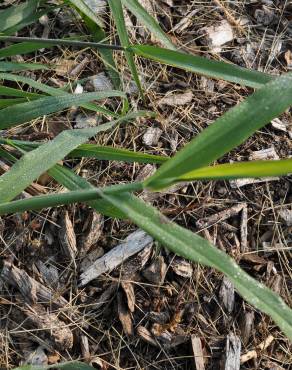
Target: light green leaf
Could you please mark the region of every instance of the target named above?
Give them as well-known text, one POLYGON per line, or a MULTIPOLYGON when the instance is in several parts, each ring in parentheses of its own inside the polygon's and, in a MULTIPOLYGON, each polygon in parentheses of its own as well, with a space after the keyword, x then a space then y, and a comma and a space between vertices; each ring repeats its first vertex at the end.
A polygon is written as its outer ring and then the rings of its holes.
MULTIPOLYGON (((73 191, 68 192, 37 196, 33 196, 33 197, 0 204, 0 215, 5 215, 3 214, 22 212, 30 210, 40 210, 44 208, 53 207, 70 204, 78 202, 83 202, 92 201, 100 198, 100 193, 99 189, 95 188, 90 189, 73 191)), ((103 188, 101 192, 112 194, 119 194, 124 192, 133 191, 137 191, 142 190, 142 183, 131 183, 133 184, 115 185, 103 188)))
POLYGON ((0 99, 0 109, 6 108, 6 107, 15 105, 21 103, 23 103, 27 101, 27 99, 23 98, 15 98, 13 99, 0 99))
POLYGON ((54 139, 27 153, 14 164, 11 169, 0 177, 0 202, 7 202, 13 199, 42 174, 55 165, 60 160, 64 158, 69 153, 79 145, 98 133, 114 128, 118 123, 136 118, 136 117, 145 115, 145 112, 144 111, 131 113, 114 121, 93 128, 77 130, 67 130, 62 132, 54 139))
POLYGON ((33 63, 26 63, 8 62, 4 62, 0 61, 0 72, 20 71, 29 70, 47 70, 51 69, 47 66, 43 64, 33 63))
MULTIPOLYGON (((12 81, 19 83, 20 82, 28 85, 36 89, 52 96, 69 95, 71 95, 69 93, 62 89, 58 88, 54 88, 45 84, 43 84, 34 80, 30 78, 8 73, 0 73, 0 79, 12 81)), ((92 103, 87 103, 79 105, 83 108, 93 111, 98 112, 113 117, 117 117, 120 116, 116 113, 115 113, 110 110, 92 103)))
POLYGON ((87 5, 83 0, 65 0, 65 2, 72 5, 76 8, 78 9, 90 19, 102 28, 104 27, 104 23, 101 18, 96 15, 87 5))
POLYGON ((208 167, 200 168, 182 175, 180 178, 175 180, 183 181, 206 180, 238 179, 239 178, 252 178, 274 176, 279 176, 286 175, 292 172, 292 159, 287 159, 285 160, 257 161, 245 162, 241 162, 229 164, 225 164, 217 165, 212 167, 208 167))
POLYGON ((243 298, 258 309, 271 316, 276 323, 289 338, 292 339, 292 311, 284 302, 280 297, 265 286, 254 279, 245 272, 226 254, 211 244, 206 240, 186 229, 172 222, 154 208, 137 198, 128 193, 124 193, 117 195, 112 195, 101 193, 101 196, 119 209, 140 227, 173 252, 181 256, 190 260, 195 261, 218 270, 226 275, 234 285, 243 298))
MULTIPOLYGON (((121 0, 107 0, 110 7, 112 14, 114 18, 121 44, 126 48, 130 47, 130 42, 128 36, 127 30, 124 18, 123 11, 121 3, 121 0)), ((132 51, 125 51, 125 55, 132 75, 142 97, 144 99, 143 90, 140 81, 138 73, 136 67, 132 51)))
POLYGON ((257 88, 274 79, 274 76, 244 68, 229 63, 212 60, 202 57, 171 50, 160 48, 156 46, 142 45, 135 45, 130 48, 135 54, 161 63, 179 68, 198 74, 205 75, 210 77, 240 84, 246 86, 257 88))
POLYGON ((158 23, 140 4, 137 0, 122 0, 123 5, 129 9, 139 20, 143 25, 159 39, 163 45, 170 49, 176 50, 175 46, 166 35, 158 23))
POLYGON ((145 186, 154 189, 158 189, 170 185, 174 179, 194 170, 208 165, 222 156, 229 151, 243 142, 255 132, 287 109, 292 103, 292 74, 286 74, 268 83, 242 102, 227 112, 196 137, 181 150, 170 160, 161 166, 155 174, 145 181, 145 186))
POLYGON ((45 97, 38 100, 17 105, 13 107, 8 107, 0 111, 0 129, 3 129, 27 122, 38 117, 60 111, 74 105, 80 105, 93 100, 104 99, 110 97, 125 97, 124 93, 117 91, 106 91, 106 92, 79 94, 69 94, 53 97, 45 97))

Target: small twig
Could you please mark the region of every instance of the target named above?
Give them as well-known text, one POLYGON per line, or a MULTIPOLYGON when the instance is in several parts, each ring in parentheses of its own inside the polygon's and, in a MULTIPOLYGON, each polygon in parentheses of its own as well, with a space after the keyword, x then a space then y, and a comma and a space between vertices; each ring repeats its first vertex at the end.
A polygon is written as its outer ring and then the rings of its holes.
POLYGON ((274 340, 275 338, 271 335, 270 334, 267 338, 256 347, 256 350, 252 350, 242 355, 240 359, 240 363, 242 364, 250 360, 250 359, 257 358, 258 356, 258 352, 262 351, 269 347, 274 340))
POLYGON ((88 47, 99 48, 115 50, 125 51, 127 49, 123 47, 124 46, 107 44, 92 42, 87 42, 76 40, 68 40, 54 39, 36 38, 26 37, 4 36, 0 36, 0 41, 19 42, 37 42, 42 44, 53 45, 64 45, 80 47, 88 47))

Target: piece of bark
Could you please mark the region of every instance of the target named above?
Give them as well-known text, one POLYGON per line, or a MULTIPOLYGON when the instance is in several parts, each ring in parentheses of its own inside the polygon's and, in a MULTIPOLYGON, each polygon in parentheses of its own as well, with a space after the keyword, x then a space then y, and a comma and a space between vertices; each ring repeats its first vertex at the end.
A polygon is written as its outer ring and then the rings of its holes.
POLYGON ((235 297, 235 293, 234 286, 230 281, 229 279, 224 276, 222 282, 219 293, 219 297, 224 307, 228 314, 231 314, 234 308, 235 297))
POLYGON ((247 232, 248 232, 247 227, 247 215, 248 217, 247 210, 247 206, 244 206, 241 213, 240 233, 240 239, 241 237, 240 244, 240 249, 242 253, 245 253, 247 250, 248 245, 247 232))
POLYGON ((194 359, 195 365, 195 369, 198 370, 205 370, 204 357, 203 350, 202 346, 201 339, 195 335, 192 335, 191 337, 191 341, 194 359))
POLYGON ((250 360, 258 357, 258 352, 259 354, 262 350, 263 351, 269 347, 274 340, 275 338, 271 335, 269 335, 266 339, 257 346, 255 350, 248 351, 248 352, 240 356, 240 363, 243 364, 248 361, 250 360))
POLYGON ((130 258, 122 265, 119 272, 120 278, 122 280, 128 280, 132 279, 135 274, 143 269, 143 268, 148 261, 152 252, 152 243, 147 246, 140 252, 136 255, 130 258))
POLYGON ((195 18, 194 17, 200 10, 199 8, 195 8, 183 17, 182 18, 172 29, 172 33, 173 32, 181 33, 193 23, 195 18))
POLYGON ((118 287, 118 285, 115 281, 108 286, 93 305, 90 305, 90 308, 93 309, 100 309, 103 305, 108 303, 111 300, 115 293, 117 293, 118 287))
POLYGON ((221 46, 233 40, 235 36, 233 32, 233 29, 229 22, 225 20, 224 20, 219 23, 215 25, 209 26, 211 27, 204 27, 201 31, 202 34, 204 34, 204 38, 202 40, 206 44, 211 47, 212 52, 213 52, 217 53, 221 51, 221 46))
POLYGON ((58 293, 52 291, 29 276, 25 271, 18 268, 8 261, 4 261, 3 268, 1 274, 1 278, 8 284, 18 288, 23 297, 25 301, 31 304, 38 302, 41 302, 56 309, 65 307, 69 305, 68 301, 61 296, 58 295, 58 293))
POLYGON ((81 258, 84 257, 93 245, 96 244, 102 235, 103 227, 104 223, 104 219, 102 215, 94 211, 93 211, 90 216, 90 224, 85 233, 85 235, 82 235, 78 242, 79 248, 79 254, 81 258))
POLYGON ((119 292, 118 295, 118 313, 119 319, 123 327, 123 329, 127 336, 132 336, 134 332, 132 320, 131 315, 126 304, 125 305, 124 298, 122 292, 119 292))
POLYGON ((176 257, 171 263, 171 267, 176 274, 185 278, 191 278, 193 273, 193 269, 192 264, 184 259, 176 257))
POLYGON ((121 286, 123 289, 127 298, 127 304, 130 311, 131 312, 133 313, 135 310, 135 296, 134 287, 132 283, 130 282, 121 282, 121 286))
POLYGON ((90 355, 89 344, 88 336, 83 333, 81 333, 80 336, 80 345, 82 356, 85 360, 86 361, 88 361, 90 359, 90 355))
POLYGON ((140 326, 137 327, 137 332, 138 336, 146 342, 156 347, 160 346, 158 344, 158 343, 153 336, 149 330, 145 327, 140 325, 140 326))
POLYGON ((225 359, 224 370, 239 370, 240 368, 240 361, 241 347, 241 343, 240 338, 230 333, 227 337, 226 350, 225 355, 225 359))
POLYGON ((67 325, 59 319, 57 315, 51 312, 47 312, 41 305, 35 305, 31 306, 27 305, 22 310, 27 317, 29 325, 30 324, 38 329, 37 336, 41 337, 45 341, 48 339, 52 344, 55 349, 62 350, 71 349, 73 345, 73 335, 68 325, 67 325))
POLYGON ((292 211, 291 209, 284 208, 280 210, 279 209, 278 215, 279 213, 280 218, 284 221, 287 226, 292 226, 292 211))
POLYGON ((156 260, 148 267, 143 271, 143 276, 150 282, 156 285, 163 285, 167 270, 167 266, 164 260, 163 256, 158 256, 156 260))
POLYGON ((65 211, 62 216, 62 218, 60 222, 61 227, 59 230, 58 235, 59 241, 61 245, 66 256, 73 262, 75 262, 75 258, 77 254, 77 249, 76 236, 75 234, 73 225, 70 219, 67 211, 65 211))
POLYGON ((115 268, 120 265, 126 260, 133 255, 137 253, 153 242, 153 238, 143 231, 141 230, 137 230, 128 236, 125 241, 120 244, 107 253, 102 257, 97 260, 84 272, 80 276, 80 286, 84 286, 94 279, 98 277, 103 273, 111 271, 115 268))
POLYGON ((157 127, 149 127, 144 134, 142 140, 145 145, 150 146, 156 146, 162 134, 162 130, 157 127))
POLYGON ((252 152, 250 156, 249 155, 249 160, 254 160, 252 161, 259 160, 278 160, 279 158, 279 157, 273 145, 271 147, 257 151, 252 152))
POLYGON ((250 336, 253 330, 254 324, 254 320, 255 316, 254 311, 246 311, 248 312, 244 312, 244 313, 241 317, 240 323, 241 337, 244 344, 247 345, 249 341, 250 336))
POLYGON ((81 73, 86 67, 89 63, 90 62, 89 58, 85 57, 82 61, 77 64, 69 73, 70 77, 75 77, 81 73))
POLYGON ((170 320, 170 316, 169 312, 165 311, 161 312, 156 312, 152 311, 150 312, 149 313, 149 319, 152 321, 157 323, 161 325, 168 323, 170 320))
POLYGON ((265 177, 263 178, 256 178, 258 179, 250 178, 237 179, 235 180, 230 180, 230 183, 231 187, 235 189, 238 188, 248 185, 253 184, 257 184, 265 182, 276 181, 277 181, 281 178, 277 177, 265 177))
POLYGON ((27 365, 40 366, 40 367, 48 365, 48 358, 45 352, 44 351, 44 347, 42 346, 38 346, 35 350, 27 354, 26 358, 24 362, 24 365, 27 365))
POLYGON ((40 260, 36 262, 36 266, 40 273, 42 279, 44 283, 52 289, 58 289, 59 285, 59 275, 58 270, 55 266, 51 265, 47 266, 41 261, 40 260))
POLYGON ((236 215, 245 207, 246 207, 246 203, 241 203, 232 207, 207 217, 201 219, 196 222, 197 227, 201 228, 205 228, 227 219, 236 215))
POLYGON ((86 254, 80 265, 80 271, 83 272, 87 270, 95 261, 104 255, 104 251, 103 248, 99 247, 93 250, 93 251, 86 254))
POLYGON ((192 91, 188 91, 180 94, 172 93, 164 97, 158 101, 158 106, 163 106, 165 105, 173 107, 174 106, 181 106, 187 104, 188 104, 192 101, 193 97, 193 95, 192 91))

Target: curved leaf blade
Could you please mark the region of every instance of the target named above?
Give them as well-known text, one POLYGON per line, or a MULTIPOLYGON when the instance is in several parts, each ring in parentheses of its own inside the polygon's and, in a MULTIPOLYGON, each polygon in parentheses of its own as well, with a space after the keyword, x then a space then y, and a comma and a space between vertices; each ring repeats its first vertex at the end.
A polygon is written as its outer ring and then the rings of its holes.
POLYGON ((106 92, 78 94, 66 94, 59 96, 41 98, 35 101, 19 104, 13 107, 8 107, 0 111, 0 129, 4 129, 18 125, 29 121, 38 117, 60 111, 74 105, 81 105, 92 100, 104 99, 110 97, 125 97, 124 93, 117 91, 106 91, 106 92))
POLYGON ((161 166, 155 174, 145 181, 145 186, 154 189, 158 189, 170 185, 174 179, 194 170, 208 165, 229 151, 243 142, 255 132, 287 109, 292 103, 292 73, 281 76, 268 83, 242 102, 228 111, 189 143, 170 160, 161 166))
POLYGON ((131 13, 135 15, 145 27, 157 37, 163 45, 170 49, 175 50, 176 48, 174 44, 173 44, 165 33, 161 28, 157 21, 143 8, 137 0, 122 0, 123 5, 129 9, 131 13))
POLYGON ((210 77, 240 84, 240 85, 258 88, 274 79, 275 77, 271 75, 251 70, 228 63, 219 61, 211 60, 203 57, 187 54, 177 51, 175 51, 148 45, 132 45, 130 48, 135 54, 161 63, 186 70, 198 74, 205 75, 210 77))
POLYGON ((234 285, 238 292, 251 304, 272 317, 277 324, 288 337, 292 339, 292 311, 284 302, 280 297, 265 286, 254 279, 239 267, 234 260, 206 240, 186 229, 185 229, 171 221, 153 207, 147 204, 141 200, 128 193, 116 195, 112 195, 101 193, 101 196, 118 208, 134 222, 140 227, 173 252, 185 258, 214 268, 225 274, 234 285))

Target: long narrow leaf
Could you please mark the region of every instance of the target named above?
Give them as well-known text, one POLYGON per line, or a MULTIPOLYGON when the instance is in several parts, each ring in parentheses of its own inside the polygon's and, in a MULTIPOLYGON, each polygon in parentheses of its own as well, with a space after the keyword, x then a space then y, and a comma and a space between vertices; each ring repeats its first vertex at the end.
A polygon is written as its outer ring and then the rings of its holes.
POLYGON ((0 32, 2 33, 6 32, 10 29, 14 28, 17 25, 22 23, 28 18, 32 16, 36 11, 38 3, 38 0, 29 0, 24 3, 17 6, 11 6, 8 8, 0 11, 0 32))
POLYGON ((110 97, 125 97, 124 93, 117 91, 106 91, 106 92, 78 94, 70 94, 53 97, 45 97, 31 102, 20 104, 14 107, 9 107, 0 111, 0 129, 3 129, 27 122, 38 117, 60 111, 74 105, 80 105, 93 100, 104 99, 110 97))
MULTIPOLYGON (((109 5, 111 9, 113 17, 114 17, 117 30, 122 45, 126 48, 130 47, 130 42, 128 36, 127 29, 125 23, 122 6, 121 4, 121 0, 108 0, 109 5)), ((130 69, 136 84, 142 97, 143 97, 143 90, 140 81, 138 73, 136 67, 132 51, 125 51, 125 55, 130 69)))
POLYGON ((117 195, 101 194, 101 196, 125 213, 132 221, 175 253, 186 258, 217 269, 226 275, 234 285, 237 290, 249 303, 271 316, 277 324, 288 337, 292 339, 292 311, 284 302, 280 297, 265 286, 254 279, 245 272, 226 254, 208 242, 208 241, 172 222, 154 208, 141 200, 129 194, 125 193, 117 195))
POLYGON ((163 45, 170 49, 171 49, 175 50, 176 48, 174 45, 166 35, 157 22, 141 5, 137 0, 122 0, 124 6, 125 6, 139 19, 142 24, 160 40, 163 45))
POLYGON ((284 160, 256 161, 247 162, 243 162, 228 164, 217 165, 212 167, 208 167, 200 168, 196 170, 189 172, 180 177, 179 181, 209 180, 214 180, 246 178, 252 178, 274 176, 281 176, 286 175, 292 172, 292 159, 288 159, 284 160))
POLYGON ((183 175, 198 168, 206 166, 243 142, 255 132, 287 109, 292 103, 292 74, 286 74, 268 83, 258 90, 244 101, 228 111, 189 143, 170 160, 160 167, 156 173, 145 182, 146 186, 153 189, 158 189, 172 183, 173 179, 183 175))
POLYGON ((164 64, 180 68, 192 72, 223 80, 240 84, 246 86, 257 88, 274 79, 274 76, 264 73, 255 71, 237 66, 230 63, 215 61, 203 57, 187 54, 180 52, 157 47, 156 46, 142 45, 135 45, 130 48, 135 54, 164 64))
POLYGON ((21 43, 18 43, 10 45, 4 48, 0 49, 0 58, 3 58, 18 55, 24 55, 43 48, 45 45, 41 42, 25 42, 21 43))
POLYGON ((65 0, 65 2, 72 5, 76 8, 78 9, 90 19, 101 27, 103 28, 104 27, 104 23, 103 22, 88 6, 83 0, 65 0))
POLYGON ((6 62, 0 61, 0 72, 22 71, 27 70, 46 70, 50 69, 49 67, 43 64, 33 63, 24 63, 10 62, 6 62))
POLYGON ((6 214, 26 211, 31 210, 40 210, 44 208, 53 207, 61 205, 65 205, 74 203, 79 202, 86 202, 94 200, 101 198, 100 193, 101 191, 107 194, 120 194, 124 192, 129 192, 142 190, 142 183, 133 183, 131 184, 119 185, 115 185, 107 187, 100 189, 94 188, 86 190, 80 190, 46 195, 36 196, 33 197, 0 204, 0 215, 6 214))
POLYGON ((70 152, 82 143, 92 136, 115 127, 118 123, 130 120, 139 116, 145 115, 145 112, 133 112, 119 119, 93 128, 77 130, 67 130, 60 133, 56 138, 51 141, 46 143, 32 151, 27 153, 13 165, 11 169, 0 177, 0 202, 7 202, 13 199, 43 173, 55 165, 58 161, 62 159, 70 152))
MULTIPOLYGON (((8 73, 0 73, 0 79, 24 83, 36 89, 52 96, 69 95, 69 93, 62 89, 49 86, 36 81, 30 78, 8 73)), ((93 111, 97 112, 114 117, 118 117, 119 115, 106 108, 99 106, 93 103, 87 103, 79 105, 83 108, 93 111)))
POLYGON ((4 86, 0 86, 0 95, 3 96, 7 96, 22 97, 30 99, 38 98, 42 96, 39 94, 27 92, 19 89, 16 89, 4 86))

